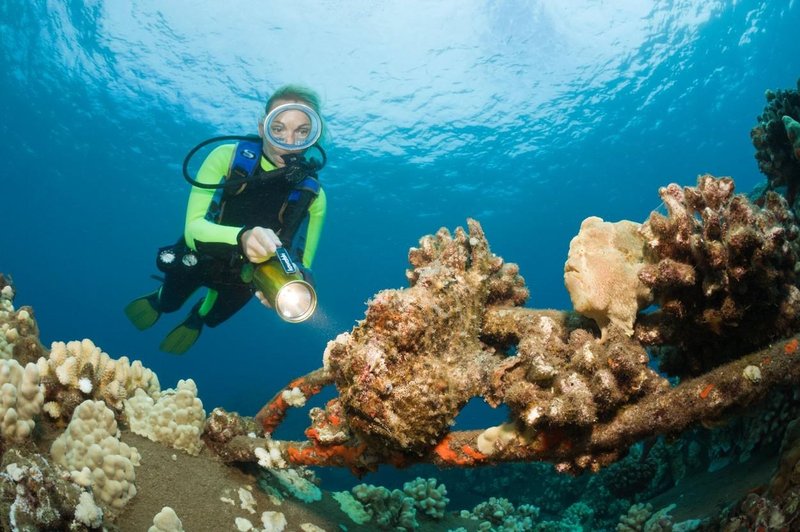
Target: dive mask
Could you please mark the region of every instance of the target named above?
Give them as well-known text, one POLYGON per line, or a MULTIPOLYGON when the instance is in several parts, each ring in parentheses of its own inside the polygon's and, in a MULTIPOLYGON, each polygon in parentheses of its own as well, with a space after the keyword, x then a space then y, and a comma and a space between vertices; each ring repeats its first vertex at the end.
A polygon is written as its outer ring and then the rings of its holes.
POLYGON ((317 112, 307 105, 300 103, 287 103, 278 106, 271 110, 266 116, 263 123, 263 127, 265 138, 269 143, 278 148, 288 151, 300 151, 308 149, 318 141, 322 132, 322 122, 317 112))

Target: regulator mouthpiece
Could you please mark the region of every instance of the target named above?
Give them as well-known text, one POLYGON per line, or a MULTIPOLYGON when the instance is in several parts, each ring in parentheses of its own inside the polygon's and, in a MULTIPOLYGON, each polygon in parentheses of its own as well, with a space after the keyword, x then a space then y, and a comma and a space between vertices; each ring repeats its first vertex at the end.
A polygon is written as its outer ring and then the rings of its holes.
POLYGON ((297 323, 304 321, 313 315, 317 304, 317 297, 313 286, 304 280, 298 268, 284 248, 277 248, 276 255, 266 262, 256 267, 253 279, 257 287, 264 295, 280 317, 288 322, 297 323))

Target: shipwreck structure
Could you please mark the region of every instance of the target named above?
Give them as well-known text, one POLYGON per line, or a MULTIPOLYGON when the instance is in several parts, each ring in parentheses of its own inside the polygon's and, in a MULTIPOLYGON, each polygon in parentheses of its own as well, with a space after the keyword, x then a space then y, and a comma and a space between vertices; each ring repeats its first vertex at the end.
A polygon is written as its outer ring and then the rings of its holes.
MULTIPOLYGON (((345 466, 360 474, 384 463, 402 466, 418 462, 467 467, 510 461, 550 460, 562 471, 596 470, 623 457, 634 442, 659 434, 676 434, 697 423, 714 421, 731 411, 761 400, 772 388, 800 381, 800 360, 794 335, 800 328, 800 300, 796 272, 800 232, 786 200, 774 191, 766 191, 762 207, 735 193, 732 179, 703 175, 694 188, 671 185, 660 190, 669 213, 654 213, 643 224, 587 219, 571 244, 564 277, 576 311, 539 310, 522 307, 529 295, 517 266, 493 254, 479 223, 469 219, 467 228, 425 237, 409 252, 408 289, 380 291, 368 304, 365 319, 327 344, 322 368, 293 381, 264 406, 256 418, 266 435, 274 431, 298 393, 306 399, 327 385, 335 385, 340 394, 323 408, 312 409, 306 442, 276 442, 289 464, 345 466), (483 430, 449 431, 460 410, 475 396, 494 406, 506 404, 512 414, 506 423, 483 430)), ((254 449, 264 442, 245 436, 245 423, 236 431, 237 421, 218 410, 207 427, 208 440, 227 460, 255 460, 254 449)))
MULTIPOLYGON (((623 457, 634 442, 657 435, 676 434, 698 423, 711 423, 732 412, 763 400, 772 389, 800 383, 800 359, 796 334, 800 331, 800 291, 798 287, 800 237, 794 204, 800 169, 800 96, 794 91, 767 92, 767 107, 751 133, 759 166, 768 177, 767 186, 754 197, 736 193, 733 178, 702 175, 691 188, 672 184, 658 191, 668 212, 654 212, 642 223, 587 218, 571 243, 564 279, 575 309, 571 312, 523 308, 529 295, 518 267, 493 254, 479 222, 472 220, 451 234, 446 228, 424 238, 409 252, 408 289, 381 291, 369 301, 364 320, 327 344, 321 368, 290 383, 263 407, 256 418, 266 437, 273 432, 297 397, 307 398, 334 384, 339 394, 324 407, 311 410, 306 442, 274 442, 291 464, 344 466, 360 474, 387 462, 400 467, 418 462, 467 467, 510 461, 551 461, 562 471, 596 470, 623 457), (505 424, 476 431, 449 431, 460 410, 476 396, 493 406, 508 405, 511 415, 505 424)), ((231 414, 215 410, 206 429, 207 440, 226 460, 249 461, 262 441, 244 435, 251 425, 231 414)))

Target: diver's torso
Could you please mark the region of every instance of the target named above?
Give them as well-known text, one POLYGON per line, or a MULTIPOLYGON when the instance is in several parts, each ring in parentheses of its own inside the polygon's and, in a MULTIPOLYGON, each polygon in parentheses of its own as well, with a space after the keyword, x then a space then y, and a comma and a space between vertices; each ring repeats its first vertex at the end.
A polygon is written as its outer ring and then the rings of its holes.
POLYGON ((230 190, 223 194, 219 223, 223 225, 250 227, 260 226, 271 229, 279 234, 282 227, 280 213, 290 193, 294 187, 283 178, 270 178, 259 164, 255 173, 243 187, 230 190))

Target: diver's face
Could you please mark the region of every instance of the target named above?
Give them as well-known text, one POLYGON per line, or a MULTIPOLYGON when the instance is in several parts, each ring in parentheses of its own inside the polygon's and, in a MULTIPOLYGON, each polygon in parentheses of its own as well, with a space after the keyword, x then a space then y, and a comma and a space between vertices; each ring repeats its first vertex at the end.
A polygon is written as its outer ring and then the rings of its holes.
MULTIPOLYGON (((272 136, 276 137, 286 144, 301 144, 305 142, 312 130, 311 120, 306 113, 296 109, 289 109, 278 114, 269 125, 272 136)), ((303 150, 286 150, 275 146, 268 141, 264 129, 263 117, 259 127, 259 133, 262 138, 262 149, 269 159, 278 167, 286 166, 281 155, 300 152, 303 150)), ((271 107, 268 112, 280 105, 288 103, 306 103, 301 101, 291 100, 277 100, 271 107)))

